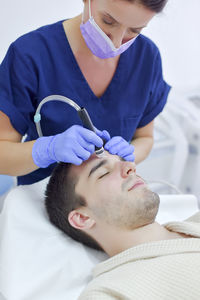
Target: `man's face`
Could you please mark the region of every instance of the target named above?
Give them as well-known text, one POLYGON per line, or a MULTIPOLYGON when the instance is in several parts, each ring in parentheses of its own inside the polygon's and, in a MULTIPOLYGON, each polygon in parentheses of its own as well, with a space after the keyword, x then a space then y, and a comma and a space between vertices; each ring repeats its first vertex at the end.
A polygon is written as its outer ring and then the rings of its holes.
POLYGON ((76 193, 82 196, 86 199, 88 213, 95 219, 96 223, 104 223, 122 228, 131 229, 131 230, 154 222, 159 206, 159 196, 148 189, 148 188, 143 179, 136 174, 135 163, 125 161, 115 155, 111 155, 105 152, 105 157, 102 158, 98 158, 94 155, 80 166, 73 166, 72 171, 78 178, 75 190, 76 193))

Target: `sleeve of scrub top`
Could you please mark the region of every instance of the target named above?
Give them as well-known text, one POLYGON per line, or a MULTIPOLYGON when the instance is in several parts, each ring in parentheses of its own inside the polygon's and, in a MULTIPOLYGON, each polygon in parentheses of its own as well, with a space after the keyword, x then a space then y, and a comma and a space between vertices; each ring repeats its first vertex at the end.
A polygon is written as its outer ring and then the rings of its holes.
POLYGON ((36 77, 30 67, 32 63, 31 59, 18 49, 13 42, 9 48, 7 53, 3 61, 0 66, 0 110, 4 112, 10 119, 13 127, 21 134, 23 135, 27 132, 28 128, 33 121, 33 117, 34 109, 32 101, 34 98, 34 93, 37 89, 37 84, 36 77))
POLYGON ((145 126, 149 123, 154 120, 154 119, 163 109, 167 101, 168 94, 170 90, 171 87, 164 81, 162 73, 162 68, 161 57, 159 51, 158 51, 154 61, 153 68, 153 72, 151 88, 149 97, 149 101, 146 106, 142 117, 139 123, 138 128, 145 126))

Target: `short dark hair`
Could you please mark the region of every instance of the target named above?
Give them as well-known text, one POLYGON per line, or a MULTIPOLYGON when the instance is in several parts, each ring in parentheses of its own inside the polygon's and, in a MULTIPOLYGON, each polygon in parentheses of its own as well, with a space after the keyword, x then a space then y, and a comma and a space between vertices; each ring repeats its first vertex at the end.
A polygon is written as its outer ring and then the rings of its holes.
POLYGON ((77 182, 77 176, 71 176, 70 171, 72 164, 66 163, 59 163, 53 171, 46 188, 45 195, 45 204, 48 215, 51 222, 53 224, 69 236, 75 240, 84 244, 94 249, 103 251, 99 244, 91 237, 87 234, 82 231, 72 227, 68 220, 68 214, 75 209, 82 206, 87 206, 86 200, 81 196, 77 195, 75 192, 75 186, 77 182))

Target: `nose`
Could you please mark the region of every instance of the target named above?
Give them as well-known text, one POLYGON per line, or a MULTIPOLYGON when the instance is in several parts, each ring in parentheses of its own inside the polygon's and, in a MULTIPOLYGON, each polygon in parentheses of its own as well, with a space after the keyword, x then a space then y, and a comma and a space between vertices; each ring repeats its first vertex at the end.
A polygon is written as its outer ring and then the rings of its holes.
POLYGON ((130 162, 126 161, 127 162, 122 162, 121 165, 121 175, 123 178, 127 178, 129 176, 134 174, 135 172, 136 174, 136 167, 135 163, 130 162))
POLYGON ((114 38, 112 41, 115 47, 118 48, 123 44, 123 40, 120 36, 120 38, 114 38))
POLYGON ((125 41, 125 32, 123 31, 124 32, 120 32, 113 34, 107 34, 107 35, 112 41, 115 47, 118 48, 124 43, 128 40, 126 39, 125 41))

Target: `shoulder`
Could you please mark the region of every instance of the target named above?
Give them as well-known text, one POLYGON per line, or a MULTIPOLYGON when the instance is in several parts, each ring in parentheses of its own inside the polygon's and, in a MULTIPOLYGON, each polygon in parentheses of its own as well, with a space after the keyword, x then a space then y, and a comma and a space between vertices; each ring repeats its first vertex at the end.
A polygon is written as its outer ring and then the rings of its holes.
POLYGON ((154 41, 153 41, 149 38, 146 36, 142 34, 140 34, 137 38, 136 40, 142 45, 148 47, 150 49, 152 49, 152 51, 158 51, 158 48, 154 41))
POLYGON ((131 47, 127 50, 127 54, 125 54, 126 62, 131 70, 133 68, 136 70, 138 70, 138 72, 144 72, 144 69, 147 74, 152 74, 155 67, 156 68, 157 68, 161 66, 161 58, 159 50, 157 46, 152 40, 145 36, 141 34, 140 34, 135 41, 131 47))
POLYGON ((189 222, 193 222, 200 223, 200 211, 198 212, 187 219, 185 221, 189 222))
MULTIPOLYGON (((145 36, 141 34, 137 37, 137 38, 135 42, 135 50, 141 54, 144 54, 148 56, 156 56, 159 52, 159 50, 157 46, 152 40, 145 36)), ((134 47, 133 48, 134 50, 134 47)))
POLYGON ((144 51, 146 54, 153 55, 157 55, 159 52, 159 50, 156 44, 150 39, 144 35, 142 34, 140 34, 137 38, 136 40, 137 44, 136 42, 136 47, 140 50, 144 51))
POLYGON ((55 42, 54 38, 55 38, 58 33, 62 28, 62 21, 60 21, 53 24, 43 26, 37 29, 27 33, 21 36, 12 43, 11 46, 15 51, 19 51, 21 54, 32 53, 36 53, 44 47, 48 47, 48 44, 55 42))
MULTIPOLYGON (((111 285, 112 287, 113 277, 111 274, 113 272, 107 272, 105 273, 104 273, 99 276, 95 276, 88 284, 79 297, 78 300, 85 300, 89 299, 96 300, 101 300, 99 299, 105 300, 114 299, 110 296, 112 296, 111 289, 112 291, 111 285), (111 279, 112 276, 112 281, 111 279)), ((106 262, 107 261, 103 262, 106 263, 106 262)), ((97 267, 96 265, 95 269, 97 267)))
POLYGON ((79 300, 112 300, 117 298, 113 298, 113 296, 116 296, 115 293, 112 292, 109 287, 107 288, 102 287, 100 286, 98 287, 88 286, 81 294, 78 299, 79 300))

